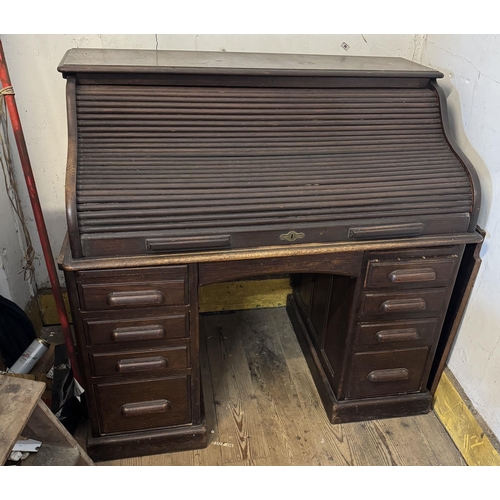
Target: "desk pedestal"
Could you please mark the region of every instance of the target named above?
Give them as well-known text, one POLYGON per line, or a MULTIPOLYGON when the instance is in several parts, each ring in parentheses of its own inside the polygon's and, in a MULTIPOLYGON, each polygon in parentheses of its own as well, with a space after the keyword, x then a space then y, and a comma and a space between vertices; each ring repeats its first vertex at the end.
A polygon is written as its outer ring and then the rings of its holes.
POLYGON ((88 453, 95 460, 105 460, 201 448, 208 444, 201 387, 198 289, 208 284, 252 277, 290 276, 293 294, 288 297, 287 309, 331 424, 426 413, 431 409, 432 394, 440 375, 472 282, 479 245, 475 242, 394 248, 374 243, 353 249, 313 254, 227 260, 223 258, 197 262, 156 263, 149 260, 129 262, 116 259, 111 264, 100 259, 63 262, 74 323, 79 357, 85 379, 89 416, 88 453))

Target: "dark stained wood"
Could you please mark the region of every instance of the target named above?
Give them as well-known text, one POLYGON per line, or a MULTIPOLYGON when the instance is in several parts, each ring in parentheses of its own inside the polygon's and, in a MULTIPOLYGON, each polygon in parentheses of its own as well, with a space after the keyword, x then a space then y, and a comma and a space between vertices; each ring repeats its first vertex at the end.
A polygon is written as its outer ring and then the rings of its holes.
POLYGON ((482 242, 482 237, 478 232, 473 233, 450 234, 409 238, 403 238, 395 240, 373 240, 324 244, 319 243, 304 245, 272 246, 263 248, 238 250, 228 250, 221 252, 194 252, 143 256, 113 257, 85 259, 73 259, 67 235, 58 258, 58 266, 63 270, 79 272, 93 269, 97 270, 110 269, 127 269, 139 266, 160 266, 190 263, 226 261, 290 256, 307 256, 350 251, 360 251, 389 250, 403 252, 410 246, 417 251, 429 246, 433 247, 433 252, 437 251, 442 247, 446 249, 453 245, 482 242))
POLYGON ((333 278, 331 274, 325 275, 315 274, 314 279, 313 290, 311 300, 311 309, 309 314, 310 320, 311 330, 318 345, 322 345, 324 340, 326 327, 328 318, 330 298, 332 292, 333 278))
POLYGON ((189 338, 189 311, 178 311, 163 315, 156 311, 152 314, 147 315, 142 310, 138 318, 137 311, 132 310, 133 318, 126 318, 121 311, 119 318, 114 319, 108 314, 84 314, 83 324, 87 345, 119 345, 123 347, 135 346, 139 343, 151 341, 156 342, 171 339, 189 338))
POLYGON ((439 87, 435 81, 431 79, 430 84, 438 96, 442 119, 443 128, 445 136, 451 147, 455 153, 460 159, 464 166, 464 169, 468 174, 473 190, 473 205, 471 213, 471 220, 469 230, 470 231, 476 230, 476 228, 481 202, 481 192, 480 181, 476 170, 470 161, 460 148, 453 135, 450 124, 449 115, 447 110, 446 97, 441 87, 439 87))
POLYGON ((361 303, 360 314, 365 316, 376 315, 385 320, 396 319, 402 314, 414 313, 435 314, 441 310, 446 301, 447 293, 445 289, 432 289, 413 292, 366 292, 362 294, 361 303))
MULTIPOLYGON (((455 339, 468 301, 472 292, 475 281, 481 265, 480 252, 482 246, 482 242, 468 245, 467 244, 458 274, 457 279, 450 302, 450 306, 447 312, 443 327, 442 334, 438 344, 436 358, 431 370, 429 385, 430 392, 434 394, 445 366, 455 339)), ((484 238, 486 233, 478 227, 477 230, 484 238)))
MULTIPOLYGON (((332 214, 310 216, 302 223, 300 215, 288 218, 286 225, 262 225, 262 219, 254 219, 250 221, 251 225, 242 228, 231 226, 231 220, 220 223, 225 232, 231 232, 231 248, 247 249, 249 244, 254 248, 264 247, 271 244, 292 247, 300 252, 301 243, 327 243, 346 240, 353 223, 344 219, 340 222, 331 222, 332 214), (280 236, 292 230, 299 232, 303 232, 306 237, 295 242, 281 241, 280 236), (320 224, 318 220, 326 221, 320 224)), ((133 234, 119 233, 114 232, 106 234, 99 233, 82 235, 82 243, 86 253, 96 255, 129 256, 145 253, 145 241, 150 238, 162 237, 161 228, 154 231, 138 231, 133 234)), ((407 214, 418 215, 424 226, 422 233, 438 235, 460 233, 466 230, 469 224, 469 215, 465 213, 452 215, 441 215, 438 208, 432 207, 419 209, 407 206, 407 214)), ((388 224, 393 223, 395 228, 399 230, 401 219, 406 217, 385 219, 388 224)), ((179 232, 190 222, 179 222, 177 228, 179 232)), ((370 214, 375 217, 383 214, 383 212, 374 212, 370 214)), ((211 231, 207 227, 206 232, 203 236, 208 236, 211 231)), ((386 238, 394 238, 394 234, 388 234, 386 238)), ((208 227, 214 223, 208 222, 208 227)), ((377 238, 384 238, 382 234, 377 238)), ((200 236, 203 230, 199 229, 200 236)))
MULTIPOLYGON (((252 384, 240 384, 241 409, 248 420, 262 423, 266 450, 262 457, 231 461, 235 456, 225 452, 236 449, 241 430, 236 426, 217 425, 217 419, 211 428, 211 444, 205 449, 98 463, 107 466, 189 466, 198 465, 221 466, 256 466, 316 465, 327 466, 466 465, 459 453, 434 413, 423 415, 345 424, 331 425, 327 418, 305 361, 283 308, 274 308, 215 315, 202 315, 202 322, 209 333, 214 331, 215 324, 221 328, 228 347, 236 347, 229 353, 237 356, 256 357, 260 367, 252 384), (256 355, 263 346, 269 347, 261 356, 256 355), (225 443, 235 444, 234 448, 219 445, 225 443), (276 377, 276 371, 285 376, 276 377), (288 418, 279 419, 282 414, 288 418)), ((221 379, 214 380, 218 387, 234 383, 233 375, 238 381, 248 379, 248 365, 234 362, 234 370, 220 370, 221 379)), ((220 364, 219 351, 215 350, 216 358, 206 360, 206 380, 213 380, 209 369, 220 364)), ((226 408, 232 399, 217 399, 220 408, 226 408)), ((206 397, 207 407, 213 406, 213 398, 206 397)))
POLYGON ((326 328, 323 341, 319 350, 319 355, 327 375, 338 399, 343 399, 346 375, 348 371, 347 358, 350 354, 350 350, 344 347, 351 344, 352 340, 356 317, 356 311, 361 291, 362 279, 355 280, 352 276, 341 276, 335 275, 329 301, 325 311, 326 317, 326 328))
POLYGON ((67 162, 65 184, 65 192, 66 214, 68 228, 68 232, 74 257, 78 258, 83 256, 81 244, 77 217, 76 194, 75 190, 78 164, 78 134, 77 123, 76 92, 76 78, 68 75, 66 89, 66 97, 68 128, 68 145, 67 162))
POLYGON ((1 374, 0 377, 0 395, 1 399, 0 408, 0 415, 2 419, 2 428, 0 432, 0 466, 4 465, 10 454, 14 445, 22 432, 45 389, 45 385, 39 382, 28 380, 21 380, 1 374))
POLYGON ((438 318, 406 320, 401 321, 376 323, 364 322, 357 324, 357 333, 355 343, 357 349, 361 348, 365 349, 370 347, 377 348, 393 348, 412 347, 424 343, 429 343, 433 341, 434 337, 438 332, 438 318))
POLYGON ((175 378, 143 380, 135 382, 106 384, 100 384, 95 388, 101 417, 101 430, 104 434, 145 429, 190 423, 191 415, 189 401, 189 378, 184 376, 175 378))
POLYGON ((83 85, 146 85, 150 87, 160 86, 185 87, 233 87, 274 88, 342 88, 346 87, 363 89, 380 88, 391 88, 422 89, 428 86, 429 79, 424 77, 396 77, 392 78, 376 77, 351 77, 305 76, 271 76, 249 75, 208 75, 186 74, 148 74, 118 73, 114 74, 94 73, 77 73, 77 83, 83 85))
POLYGON ((197 51, 76 49, 69 49, 57 69, 62 73, 89 72, 95 73, 102 72, 109 73, 138 72, 147 74, 156 73, 235 74, 260 74, 309 75, 381 77, 390 76, 405 77, 403 76, 437 78, 444 76, 440 72, 402 58, 386 57, 353 57, 307 54, 242 53, 197 51))
POLYGON ((171 281, 138 284, 132 283, 120 283, 107 285, 104 287, 100 284, 80 284, 82 303, 82 307, 89 311, 113 308, 144 307, 183 304, 187 302, 185 281, 171 281))
POLYGON ((118 434, 98 437, 88 436, 87 441, 87 451, 94 461, 113 460, 119 458, 136 457, 140 455, 155 455, 161 453, 172 452, 207 447, 207 429, 204 421, 199 425, 172 426, 168 428, 164 428, 138 431, 126 434, 118 434))
POLYGON ((353 364, 350 376, 350 383, 347 392, 349 398, 357 398, 396 395, 419 392, 422 385, 422 378, 430 349, 423 347, 404 350, 393 350, 384 352, 356 353, 353 359, 353 364))
POLYGON ((199 267, 200 271, 199 286, 220 282, 248 277, 267 275, 276 275, 292 273, 333 273, 353 275, 358 275, 360 271, 360 266, 363 254, 352 252, 317 256, 311 259, 306 259, 299 257, 257 259, 228 262, 201 263, 199 267))
POLYGON ((425 259, 403 261, 399 260, 390 262, 384 261, 385 262, 370 261, 368 267, 366 282, 366 288, 391 288, 395 289, 404 288, 438 287, 443 286, 447 286, 459 263, 458 255, 455 254, 443 259, 425 259))
MULTIPOLYGON (((200 359, 199 286, 254 277, 291 276, 293 292, 287 307, 325 409, 324 418, 334 424, 428 412, 432 396, 426 387, 436 383, 455 328, 454 318, 461 314, 467 292, 454 292, 454 284, 465 247, 467 259, 481 236, 474 232, 480 191, 475 171, 450 138, 443 95, 434 82, 442 73, 401 59, 289 55, 76 49, 68 52, 59 69, 68 80, 67 93, 69 138, 66 194, 70 250, 59 263, 66 275, 90 418, 89 449, 96 459, 110 459, 206 446, 208 440, 201 388, 203 383, 211 400, 230 400, 230 405, 207 411, 222 433, 235 428, 237 441, 209 454, 228 463, 322 463, 302 443, 283 439, 285 426, 300 436, 302 404, 310 399, 290 383, 286 392, 279 388, 295 377, 282 369, 284 351, 251 328, 232 328, 243 333, 241 338, 222 336, 216 323, 206 334, 207 355, 218 362, 207 372, 207 358, 200 359), (262 413, 264 425, 244 414, 243 395, 253 394, 244 404, 262 413), (439 340, 452 292, 454 297, 443 339, 439 340), (262 405, 263 398, 281 403, 284 409, 262 405), (234 372, 230 382, 221 384, 225 369, 234 372), (273 366, 261 362, 263 354, 275 360, 273 366)), ((475 271, 470 258, 458 285, 462 289, 475 271)), ((202 454, 191 454, 189 464, 203 464, 202 454)), ((334 459, 349 464, 353 459, 338 455, 334 459)), ((165 464, 182 463, 174 455, 165 464)))
POLYGON ((224 248, 230 246, 230 236, 226 235, 221 236, 212 236, 204 238, 203 237, 171 238, 150 239, 146 239, 146 246, 147 250, 151 250, 157 252, 177 251, 188 250, 195 248, 202 250, 216 248, 224 248))
POLYGON ((184 265, 179 266, 172 266, 157 268, 138 267, 137 269, 105 270, 90 270, 77 273, 78 282, 118 283, 131 283, 144 282, 148 283, 152 281, 175 280, 173 281, 186 280, 188 275, 188 268, 184 265))
POLYGON ((184 304, 188 302, 188 286, 186 278, 186 266, 177 266, 179 267, 166 268, 161 271, 153 269, 140 269, 121 271, 86 271, 80 274, 78 285, 82 309, 90 311, 135 307, 145 307, 184 304))
POLYGON ((431 405, 431 395, 427 391, 416 394, 406 394, 402 396, 386 396, 381 398, 373 397, 338 401, 333 391, 320 359, 310 339, 309 335, 292 296, 288 296, 287 311, 302 349, 328 417, 331 423, 336 424, 348 422, 356 422, 374 419, 410 415, 416 415, 429 412, 431 405))
POLYGON ((154 372, 165 375, 180 370, 184 370, 189 366, 188 359, 188 348, 185 346, 141 351, 129 351, 122 353, 100 353, 90 354, 91 360, 91 364, 93 368, 92 372, 94 376, 108 376, 110 375, 143 372, 154 372))

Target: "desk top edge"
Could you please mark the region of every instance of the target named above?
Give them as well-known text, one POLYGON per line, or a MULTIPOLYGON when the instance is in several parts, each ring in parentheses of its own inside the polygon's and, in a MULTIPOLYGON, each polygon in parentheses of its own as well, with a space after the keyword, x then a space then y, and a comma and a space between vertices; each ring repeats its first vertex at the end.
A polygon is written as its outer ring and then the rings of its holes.
POLYGON ((63 74, 74 73, 166 73, 199 74, 308 76, 355 77, 388 77, 443 78, 443 73, 409 60, 399 57, 359 56, 347 56, 316 54, 263 53, 243 52, 178 51, 160 50, 111 49, 70 49, 66 53, 57 69, 63 74))
POLYGON ((100 257, 72 259, 67 233, 57 261, 59 269, 67 271, 76 271, 92 269, 109 269, 201 263, 205 262, 228 261, 281 257, 313 255, 332 253, 360 251, 387 250, 405 248, 414 248, 468 244, 481 242, 483 238, 479 231, 469 233, 396 239, 390 240, 377 240, 323 244, 316 243, 287 246, 265 247, 235 250, 161 254, 162 255, 143 255, 119 257, 100 257))

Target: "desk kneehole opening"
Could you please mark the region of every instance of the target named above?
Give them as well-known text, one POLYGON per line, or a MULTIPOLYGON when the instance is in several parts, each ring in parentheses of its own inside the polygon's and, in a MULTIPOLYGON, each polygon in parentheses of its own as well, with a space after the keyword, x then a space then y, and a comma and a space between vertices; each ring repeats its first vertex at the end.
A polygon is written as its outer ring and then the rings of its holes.
POLYGON ((121 415, 125 417, 135 417, 152 414, 164 413, 172 409, 172 405, 171 402, 165 399, 156 400, 145 402, 127 403, 121 406, 120 411, 121 415))

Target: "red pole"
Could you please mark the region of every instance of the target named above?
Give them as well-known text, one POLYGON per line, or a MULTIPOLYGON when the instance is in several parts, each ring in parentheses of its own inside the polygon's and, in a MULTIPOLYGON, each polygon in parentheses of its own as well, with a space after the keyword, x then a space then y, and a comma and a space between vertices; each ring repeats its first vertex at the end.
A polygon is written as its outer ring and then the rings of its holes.
MULTIPOLYGON (((5 94, 4 97, 11 122, 26 183, 46 264, 57 309, 73 374, 76 380, 83 386, 68 318, 60 286, 41 207, 25 140, 14 94, 5 94)), ((1 40, 0 41, 0 80, 2 88, 12 87, 1 40)))

